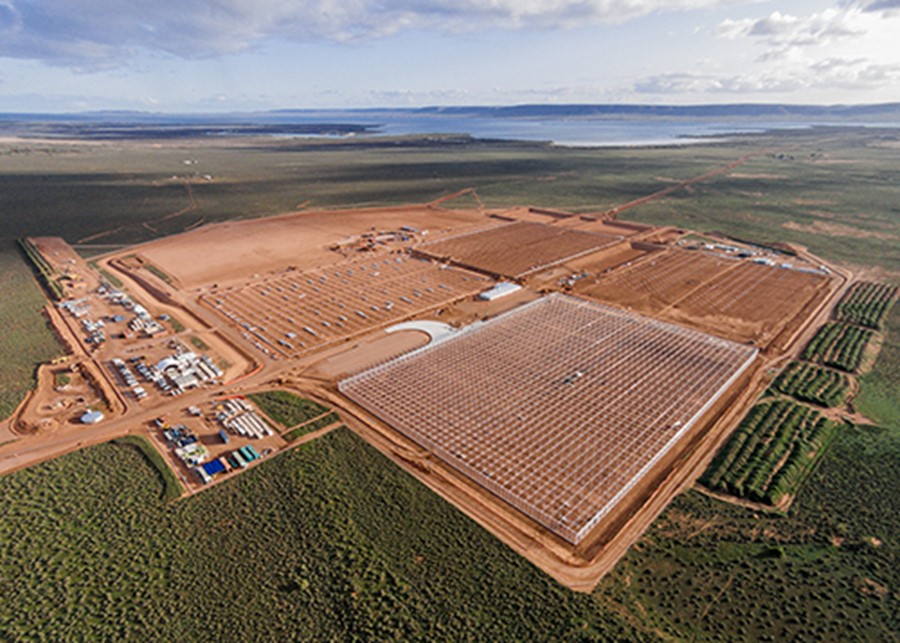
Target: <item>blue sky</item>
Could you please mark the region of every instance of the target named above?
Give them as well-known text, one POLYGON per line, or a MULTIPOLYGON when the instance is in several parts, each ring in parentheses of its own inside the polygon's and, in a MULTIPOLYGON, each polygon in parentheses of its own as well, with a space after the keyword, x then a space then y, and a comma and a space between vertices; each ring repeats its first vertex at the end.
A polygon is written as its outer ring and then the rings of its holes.
POLYGON ((900 101, 900 0, 765 1, 715 0, 241 0, 157 0, 151 5, 130 0, 0 0, 0 111, 60 111, 114 109, 161 111, 237 111, 284 108, 327 108, 540 103, 635 103, 668 104, 745 102, 850 103, 900 101))

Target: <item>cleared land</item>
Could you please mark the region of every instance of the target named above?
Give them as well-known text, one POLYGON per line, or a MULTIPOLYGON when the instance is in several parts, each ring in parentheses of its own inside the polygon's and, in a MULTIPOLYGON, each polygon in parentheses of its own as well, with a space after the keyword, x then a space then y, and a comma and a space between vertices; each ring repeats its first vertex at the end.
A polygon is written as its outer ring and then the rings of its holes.
POLYGON ((407 226, 435 231, 463 228, 484 221, 483 215, 475 210, 458 211, 416 206, 401 206, 389 208, 303 212, 259 220, 230 222, 202 227, 187 233, 142 246, 141 254, 168 274, 174 276, 184 288, 245 278, 249 275, 292 266, 304 269, 341 261, 341 256, 327 249, 335 241, 361 234, 372 229, 396 229, 407 226))
POLYGON ((343 393, 496 495, 569 542, 578 543, 620 501, 701 416, 753 360, 756 350, 699 333, 566 296, 550 295, 436 345, 344 380, 339 387, 343 393))
POLYGON ((679 309, 689 314, 703 317, 708 315, 729 317, 755 324, 767 325, 780 320, 790 319, 808 300, 812 294, 828 280, 824 275, 742 261, 732 270, 714 280, 707 287, 693 293, 677 305, 679 309))
MULTIPOLYGON (((508 488, 493 485, 490 462, 478 479, 452 462, 441 463, 413 443, 335 393, 335 376, 323 380, 312 349, 328 347, 317 358, 335 359, 351 337, 367 348, 369 331, 433 310, 453 325, 487 319, 523 300, 513 297, 498 308, 473 300, 461 307, 452 304, 490 284, 487 278, 409 252, 425 231, 406 224, 397 228, 358 228, 346 239, 331 237, 324 266, 303 270, 293 263, 264 276, 245 274, 241 280, 185 292, 177 276, 163 281, 145 272, 153 263, 140 246, 97 259, 98 265, 116 271, 140 301, 159 300, 186 326, 201 325, 209 341, 220 332, 239 350, 257 348, 256 365, 232 373, 225 393, 251 392, 276 382, 304 391, 349 414, 350 425, 381 448, 384 440, 402 442, 407 453, 389 452, 426 462, 423 473, 429 473, 429 459, 448 484, 444 488, 465 511, 478 511, 475 518, 570 587, 587 590, 607 571, 678 490, 700 472, 700 460, 710 457, 720 432, 706 430, 720 419, 732 417, 751 402, 748 392, 729 386, 747 369, 748 391, 759 391, 758 372, 749 373, 754 348, 740 347, 749 357, 729 373, 727 364, 710 364, 704 350, 681 349, 683 338, 701 336, 715 344, 724 341, 687 330, 647 338, 616 327, 587 344, 609 342, 611 388, 587 389, 602 400, 587 418, 580 415, 581 398, 569 394, 566 402, 551 418, 544 409, 529 409, 533 419, 516 426, 522 446, 540 440, 551 422, 563 456, 576 457, 575 464, 550 459, 546 471, 517 452, 499 455, 496 464, 517 481, 508 488), (593 445, 579 440, 580 429, 604 434, 607 421, 615 424, 597 458, 587 453, 593 445), (520 474, 513 469, 522 461, 535 470, 520 474), (503 496, 507 491, 523 501, 525 509, 503 496)), ((558 236, 555 225, 524 224, 526 238, 589 237, 592 248, 581 253, 560 243, 548 250, 570 263, 598 264, 612 253, 653 252, 682 239, 682 230, 645 230, 636 241, 572 230, 558 236), (597 239, 613 240, 596 250, 597 239)), ((314 439, 338 424, 336 416, 321 416, 261 446, 280 449, 309 431, 314 439)), ((549 289, 567 287, 588 273, 559 264, 532 280, 549 289)), ((194 471, 175 463, 193 493, 202 487, 190 484, 190 476, 214 482, 227 479, 231 473, 194 471)), ((522 228, 519 224, 497 224, 498 215, 482 211, 475 214, 492 229, 464 237, 522 228)), ((559 376, 566 387, 577 387, 587 365, 561 361, 570 372, 559 376)), ((287 234, 297 225, 295 214, 245 225, 246 231, 283 222, 287 234)), ((195 254, 205 248, 202 236, 189 233, 171 241, 183 250, 196 240, 195 254)), ((527 335, 506 346, 507 361, 535 342, 527 335)), ((202 388, 182 399, 202 410, 209 401, 202 388)), ((431 404, 426 400, 419 405, 440 416, 438 422, 447 422, 446 404, 431 404)), ((339 213, 333 213, 332 235, 343 231, 339 213)), ((508 247, 511 260, 518 260, 528 248, 508 247)), ((248 273, 254 266, 234 263, 233 275, 248 273)), ((574 356, 597 368, 599 356, 574 356)), ((319 240, 301 247, 316 248, 328 235, 321 229, 319 240)), ((459 234, 453 226, 428 237, 459 234)), ((105 424, 125 431, 124 418, 105 424)), ((480 388, 489 391, 493 381, 484 378, 480 388)), ((630 313, 613 311, 612 317, 631 318, 630 313)), ((73 445, 72 435, 55 444, 73 445)), ((548 362, 558 358, 549 352, 543 357, 548 362)), ((524 300, 540 296, 531 289, 524 300)), ((157 266, 167 277, 170 266, 157 266)), ((213 458, 221 449, 207 449, 213 458)), ((179 414, 192 413, 186 404, 179 414)), ((166 241, 152 244, 158 250, 166 241)), ((659 330, 657 321, 647 327, 659 330)))
POLYGON ((614 301, 641 311, 651 312, 676 303, 692 290, 712 280, 727 269, 735 267, 737 261, 706 253, 673 250, 653 255, 628 267, 614 271, 607 277, 594 284, 586 284, 578 290, 579 294, 605 301, 614 301))
POLYGON ((667 318, 741 341, 754 341, 757 345, 764 346, 803 311, 829 284, 830 278, 824 274, 768 265, 708 252, 675 249, 660 253, 655 253, 643 260, 594 280, 584 280, 575 288, 578 294, 602 301, 611 302, 667 318))
POLYGON ((517 278, 575 257, 613 245, 621 241, 620 237, 525 221, 521 221, 419 245, 415 248, 419 252, 438 259, 446 259, 461 266, 477 269, 494 275, 517 278))
POLYGON ((404 318, 418 312, 442 305, 487 288, 491 282, 480 275, 403 255, 390 256, 361 260, 304 272, 285 271, 277 277, 214 291, 199 300, 233 324, 247 341, 264 353, 295 357, 307 351, 404 318))

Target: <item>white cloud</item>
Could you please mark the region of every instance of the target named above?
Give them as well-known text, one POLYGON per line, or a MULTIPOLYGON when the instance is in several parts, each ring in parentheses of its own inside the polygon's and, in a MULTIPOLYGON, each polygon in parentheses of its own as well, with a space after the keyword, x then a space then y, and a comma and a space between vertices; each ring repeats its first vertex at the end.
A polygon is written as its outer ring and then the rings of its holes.
POLYGON ((184 57, 215 56, 243 51, 273 38, 304 41, 324 40, 341 42, 383 37, 409 29, 426 28, 456 32, 484 28, 563 28, 595 23, 616 23, 653 13, 737 4, 743 0, 251 0, 156 0, 150 5, 132 0, 0 0, 0 56, 42 60, 56 65, 90 68, 119 66, 138 50, 157 51, 184 57))
POLYGON ((856 0, 848 0, 831 8, 805 15, 793 15, 776 11, 766 16, 723 20, 717 27, 716 35, 735 51, 758 52, 738 73, 726 70, 716 75, 682 74, 661 74, 644 79, 635 84, 635 90, 644 93, 671 94, 719 94, 778 95, 788 93, 849 95, 855 93, 861 97, 868 97, 873 90, 886 91, 900 83, 900 49, 896 45, 896 34, 900 32, 900 12, 890 11, 900 0, 879 0, 866 4, 856 0))
POLYGON ((711 84, 715 81, 712 76, 687 73, 667 73, 648 77, 637 81, 634 85, 634 91, 641 94, 694 94, 709 91, 711 84))
POLYGON ((823 46, 840 39, 863 36, 866 32, 862 10, 856 6, 840 9, 830 9, 804 17, 799 17, 781 13, 777 11, 764 18, 735 20, 727 19, 718 26, 718 35, 731 40, 746 37, 752 37, 779 48, 790 47, 823 46))
POLYGON ((710 75, 683 73, 663 74, 646 78, 635 83, 634 91, 640 94, 673 95, 731 94, 737 95, 753 94, 782 94, 813 90, 831 91, 838 89, 857 91, 872 90, 900 82, 900 64, 879 64, 866 59, 852 59, 830 58, 810 63, 805 67, 796 67, 788 69, 771 69, 737 75, 710 75))

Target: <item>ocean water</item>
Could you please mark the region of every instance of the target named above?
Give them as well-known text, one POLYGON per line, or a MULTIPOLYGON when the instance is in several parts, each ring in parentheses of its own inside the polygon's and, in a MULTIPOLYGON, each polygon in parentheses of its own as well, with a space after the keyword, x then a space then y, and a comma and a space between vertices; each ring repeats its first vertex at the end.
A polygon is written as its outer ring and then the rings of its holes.
POLYGON ((744 123, 670 121, 655 119, 642 120, 626 119, 519 119, 441 116, 391 118, 380 125, 378 132, 390 135, 441 133, 446 134, 468 134, 477 138, 528 141, 544 141, 568 147, 638 146, 684 144, 702 142, 704 137, 764 131, 768 129, 809 127, 805 124, 762 124, 749 127, 744 123))
MULTIPOLYGON (((8 132, 37 136, 114 139, 192 136, 268 136, 282 138, 320 138, 441 134, 466 135, 482 139, 547 142, 562 146, 589 147, 680 145, 703 142, 711 138, 776 130, 792 130, 822 126, 854 126, 900 128, 900 121, 859 123, 839 118, 765 117, 718 116, 678 118, 655 115, 579 116, 554 115, 526 116, 479 112, 449 112, 380 109, 376 110, 337 110, 281 111, 240 114, 220 114, 173 115, 142 113, 114 114, 102 113, 65 116, 0 115, 0 134, 8 132)), ((893 114, 881 120, 895 119, 893 114)))
POLYGON ((349 123, 370 126, 369 134, 397 136, 431 134, 467 134, 477 138, 509 140, 550 142, 556 145, 574 147, 604 147, 688 144, 706 141, 710 138, 775 130, 800 129, 829 125, 900 128, 900 122, 878 123, 859 123, 793 120, 700 119, 629 118, 518 118, 448 114, 425 114, 404 112, 324 111, 307 114, 291 114, 287 119, 296 123, 328 122, 333 123, 349 123))

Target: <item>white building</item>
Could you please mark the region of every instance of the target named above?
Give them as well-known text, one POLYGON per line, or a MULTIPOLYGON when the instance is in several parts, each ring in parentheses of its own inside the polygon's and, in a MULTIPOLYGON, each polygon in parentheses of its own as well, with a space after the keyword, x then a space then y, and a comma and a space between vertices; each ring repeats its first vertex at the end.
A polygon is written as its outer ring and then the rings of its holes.
POLYGON ((81 416, 80 420, 83 424, 92 425, 98 423, 104 419, 104 414, 99 411, 87 411, 81 416))
POLYGON ((490 289, 479 294, 478 298, 485 301, 493 301, 521 290, 521 286, 511 282, 501 282, 490 289))

